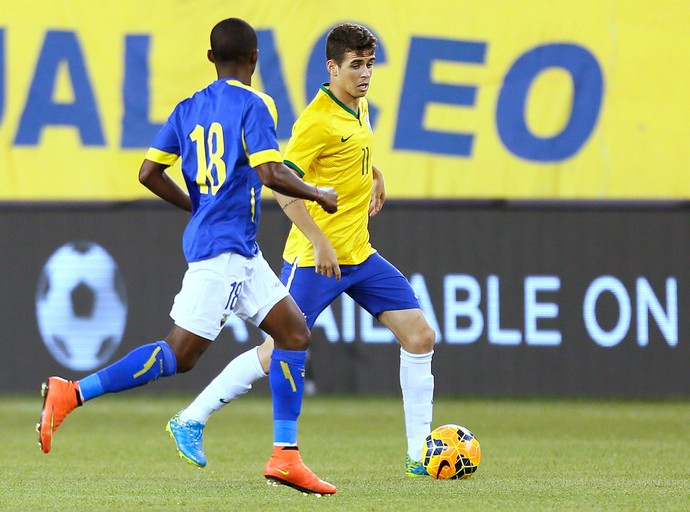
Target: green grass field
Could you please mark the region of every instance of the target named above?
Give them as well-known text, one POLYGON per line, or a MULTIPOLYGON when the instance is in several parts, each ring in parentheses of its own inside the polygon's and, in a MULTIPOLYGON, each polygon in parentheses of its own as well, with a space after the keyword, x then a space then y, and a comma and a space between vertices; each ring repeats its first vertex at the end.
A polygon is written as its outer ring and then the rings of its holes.
POLYGON ((41 454, 34 429, 40 411, 41 397, 0 397, 0 436, 1 444, 0 511, 55 511, 300 510, 394 511, 455 510, 690 510, 690 402, 436 399, 433 425, 458 422, 473 430, 483 448, 481 468, 467 481, 437 481, 430 478, 409 479, 402 474, 405 448, 401 401, 394 398, 307 397, 300 423, 300 446, 305 461, 323 478, 338 486, 338 494, 328 497, 305 496, 289 488, 267 486, 261 470, 271 451, 271 410, 269 398, 247 395, 215 415, 205 430, 205 446, 210 462, 203 471, 178 460, 173 443, 164 431, 165 422, 191 397, 167 396, 161 398, 136 392, 95 400, 69 417, 55 436, 52 454, 41 454))

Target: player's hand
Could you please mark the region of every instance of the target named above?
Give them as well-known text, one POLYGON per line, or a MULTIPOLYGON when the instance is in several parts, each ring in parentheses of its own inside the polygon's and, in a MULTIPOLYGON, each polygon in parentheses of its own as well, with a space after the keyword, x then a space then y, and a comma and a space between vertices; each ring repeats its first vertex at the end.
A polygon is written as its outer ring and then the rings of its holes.
POLYGON ((369 216, 372 217, 376 215, 382 208, 385 201, 385 188, 382 181, 374 179, 368 212, 369 216))
POLYGON ((381 172, 377 168, 373 167, 373 178, 372 189, 368 212, 369 216, 372 217, 376 215, 382 208, 385 201, 386 195, 384 180, 381 172))
POLYGON ((317 196, 315 200, 322 208, 322 209, 328 213, 335 213, 337 210, 337 205, 338 195, 334 188, 328 187, 316 187, 317 192, 317 196))
POLYGON ((338 262, 336 251, 328 239, 324 235, 323 239, 314 246, 315 272, 330 278, 331 277, 335 277, 338 282, 341 278, 341 271, 338 262))

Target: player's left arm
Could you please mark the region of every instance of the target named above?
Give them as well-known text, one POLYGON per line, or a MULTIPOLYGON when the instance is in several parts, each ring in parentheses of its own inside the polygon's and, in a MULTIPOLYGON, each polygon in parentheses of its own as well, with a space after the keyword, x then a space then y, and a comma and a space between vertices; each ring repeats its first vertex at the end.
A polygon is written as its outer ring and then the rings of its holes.
POLYGON ((371 196, 368 213, 370 217, 374 216, 380 211, 384 204, 386 195, 385 188, 384 178, 382 173, 376 166, 372 165, 372 169, 373 183, 371 196))
POLYGON ((155 194, 170 203, 186 211, 192 211, 192 204, 189 196, 166 172, 168 165, 144 159, 139 172, 139 181, 155 194))

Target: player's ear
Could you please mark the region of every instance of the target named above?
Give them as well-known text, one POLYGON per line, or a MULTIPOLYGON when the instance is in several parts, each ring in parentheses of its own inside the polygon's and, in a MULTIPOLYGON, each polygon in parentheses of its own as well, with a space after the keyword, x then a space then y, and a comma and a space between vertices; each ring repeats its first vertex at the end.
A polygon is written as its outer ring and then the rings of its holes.
POLYGON ((334 60, 328 60, 326 64, 326 65, 329 75, 338 77, 338 67, 334 60))
POLYGON ((258 50, 253 50, 250 55, 250 63, 254 65, 258 62, 258 56, 259 50, 257 49, 258 50))
POLYGON ((212 50, 210 48, 207 52, 207 57, 210 62, 215 63, 215 57, 212 50))

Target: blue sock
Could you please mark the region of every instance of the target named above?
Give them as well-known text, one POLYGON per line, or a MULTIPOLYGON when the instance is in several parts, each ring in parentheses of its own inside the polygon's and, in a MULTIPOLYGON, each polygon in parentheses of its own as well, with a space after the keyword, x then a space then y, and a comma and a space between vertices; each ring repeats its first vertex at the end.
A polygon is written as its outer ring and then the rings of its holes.
POLYGON ((118 361, 100 371, 79 380, 79 386, 84 402, 107 393, 114 393, 140 386, 157 379, 161 376, 170 376, 176 373, 177 364, 175 355, 170 346, 164 341, 158 341, 135 349, 118 361))
POLYGON ((272 393, 274 417, 274 445, 297 445, 297 420, 301 411, 304 386, 304 373, 307 351, 299 351, 274 349, 271 358, 269 373, 269 381, 272 393))

